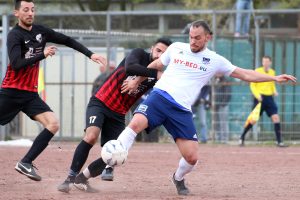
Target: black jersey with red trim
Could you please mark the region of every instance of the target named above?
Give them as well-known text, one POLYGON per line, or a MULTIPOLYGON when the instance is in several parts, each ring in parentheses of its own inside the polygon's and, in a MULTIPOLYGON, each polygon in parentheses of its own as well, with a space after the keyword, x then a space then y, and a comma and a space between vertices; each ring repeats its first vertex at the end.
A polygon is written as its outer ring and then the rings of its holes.
POLYGON ((104 103, 108 108, 115 112, 122 114, 126 114, 133 104, 145 93, 151 88, 153 87, 156 81, 156 76, 153 70, 147 70, 147 66, 151 63, 151 54, 142 49, 138 48, 131 51, 129 55, 125 58, 106 80, 99 88, 95 95, 98 99, 104 103), (121 88, 123 81, 129 76, 135 76, 133 75, 146 76, 153 76, 142 82, 136 91, 132 94, 121 94, 121 88))
POLYGON ((30 31, 22 28, 18 24, 9 32, 7 40, 7 47, 9 59, 9 62, 5 76, 1 86, 3 88, 11 88, 33 92, 37 92, 38 84, 39 61, 45 58, 44 53, 45 46, 47 42, 50 42, 58 44, 62 44, 72 48, 82 53, 90 58, 93 53, 85 47, 70 37, 43 26, 33 24, 30 31))

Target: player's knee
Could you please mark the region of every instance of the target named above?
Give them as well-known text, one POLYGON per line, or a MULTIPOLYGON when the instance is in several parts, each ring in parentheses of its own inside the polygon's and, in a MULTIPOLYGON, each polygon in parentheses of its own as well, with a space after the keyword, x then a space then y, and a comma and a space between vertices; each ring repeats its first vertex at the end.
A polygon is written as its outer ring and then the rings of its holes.
POLYGON ((59 122, 58 120, 54 120, 50 122, 49 123, 46 128, 52 133, 54 134, 58 131, 60 127, 59 122))
POLYGON ((146 128, 147 128, 148 124, 147 118, 143 115, 138 113, 136 114, 135 114, 133 118, 129 124, 128 127, 132 129, 134 132, 139 133, 146 128))
POLYGON ((272 115, 271 118, 273 123, 279 123, 280 122, 280 118, 278 114, 274 114, 276 115, 272 115))
POLYGON ((84 138, 84 141, 92 145, 94 145, 97 141, 98 140, 99 134, 95 132, 87 132, 84 138))
POLYGON ((195 165, 198 161, 198 155, 195 153, 191 153, 184 156, 184 157, 187 162, 192 165, 195 165))

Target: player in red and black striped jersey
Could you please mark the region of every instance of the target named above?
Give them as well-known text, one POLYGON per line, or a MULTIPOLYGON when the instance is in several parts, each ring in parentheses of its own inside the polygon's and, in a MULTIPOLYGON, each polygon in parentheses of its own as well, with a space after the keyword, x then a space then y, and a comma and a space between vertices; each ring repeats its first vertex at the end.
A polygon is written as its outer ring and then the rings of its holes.
MULTIPOLYGON (((87 107, 86 116, 86 132, 84 137, 75 150, 68 177, 62 184, 58 186, 58 190, 62 192, 70 192, 69 184, 74 182, 75 177, 80 171, 87 159, 90 150, 96 142, 101 132, 101 146, 103 146, 106 142, 117 138, 125 126, 125 115, 136 101, 155 84, 157 76, 157 70, 147 68, 148 65, 154 60, 158 59, 171 43, 170 39, 163 38, 159 38, 151 49, 151 54, 140 48, 134 49, 123 59, 117 68, 113 71, 99 88, 95 95, 92 96, 87 107), (122 86, 125 80, 128 79, 133 78, 133 76, 141 76, 148 77, 132 94, 122 94, 122 86)), ((105 164, 101 159, 96 159, 89 167, 93 168, 93 172, 92 177, 99 176, 103 170, 102 179, 105 180, 113 180, 113 167, 108 167, 103 171, 105 164)))
POLYGON ((46 43, 49 42, 66 45, 84 54, 95 62, 105 64, 106 60, 99 55, 93 53, 85 47, 71 38, 46 27, 39 25, 33 24, 35 13, 33 0, 16 0, 14 15, 18 18, 18 22, 14 28, 9 32, 7 40, 7 47, 9 58, 9 63, 0 91, 0 125, 4 125, 8 123, 21 111, 30 117, 30 118, 39 122, 43 125, 44 129, 36 138, 28 152, 17 164, 15 168, 17 171, 36 181, 40 181, 41 177, 36 173, 31 162, 47 147, 49 141, 59 129, 59 122, 51 109, 39 96, 37 92, 38 84, 39 61, 55 54, 57 48, 53 46, 46 47, 46 43))

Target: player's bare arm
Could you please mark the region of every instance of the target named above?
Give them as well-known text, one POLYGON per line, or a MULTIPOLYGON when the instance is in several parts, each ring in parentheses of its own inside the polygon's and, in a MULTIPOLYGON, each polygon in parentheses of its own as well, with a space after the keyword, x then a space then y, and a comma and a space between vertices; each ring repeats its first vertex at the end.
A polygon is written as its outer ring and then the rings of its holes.
POLYGON ((295 82, 297 81, 296 77, 295 77, 291 75, 284 74, 276 76, 271 76, 259 73, 253 70, 250 70, 237 67, 232 73, 230 76, 234 78, 236 78, 249 82, 262 82, 271 81, 275 81, 279 83, 282 83, 290 81, 295 82))

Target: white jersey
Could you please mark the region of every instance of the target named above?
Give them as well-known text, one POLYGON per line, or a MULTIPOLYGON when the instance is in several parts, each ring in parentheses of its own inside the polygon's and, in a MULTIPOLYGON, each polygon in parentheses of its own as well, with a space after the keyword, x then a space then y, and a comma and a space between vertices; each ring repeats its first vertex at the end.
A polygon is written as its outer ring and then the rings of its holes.
POLYGON ((176 42, 169 46, 167 50, 161 55, 160 59, 163 64, 167 67, 160 79, 157 82, 154 87, 167 92, 175 101, 184 107, 190 110, 192 105, 195 101, 199 94, 202 87, 207 84, 210 79, 217 73, 223 74, 229 76, 236 68, 236 66, 232 65, 231 62, 214 52, 206 48, 202 51, 197 53, 193 53, 190 49, 190 45, 187 43, 176 42))

